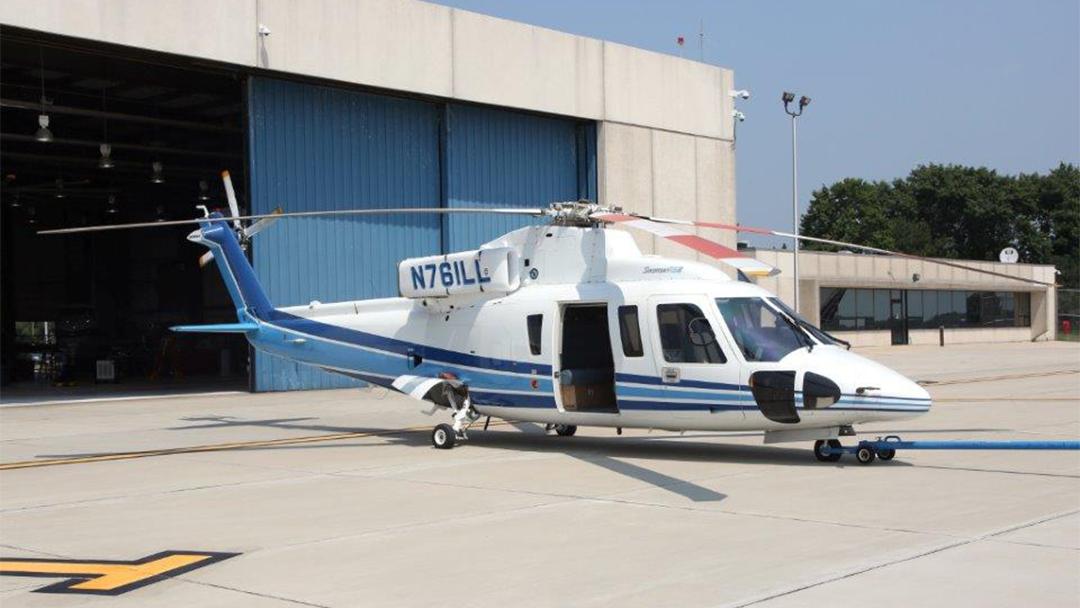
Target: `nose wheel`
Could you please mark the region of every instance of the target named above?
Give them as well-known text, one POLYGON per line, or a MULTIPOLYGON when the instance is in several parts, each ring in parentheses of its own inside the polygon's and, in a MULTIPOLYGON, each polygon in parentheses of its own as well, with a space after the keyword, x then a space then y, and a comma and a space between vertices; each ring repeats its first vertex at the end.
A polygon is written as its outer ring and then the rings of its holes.
POLYGON ((845 453, 854 455, 857 462, 864 465, 872 464, 875 460, 890 461, 896 456, 896 449, 881 447, 882 439, 876 442, 862 441, 856 446, 844 447, 837 439, 817 440, 814 445, 815 458, 821 462, 838 462, 845 453))
POLYGON ((828 440, 817 440, 814 445, 814 451, 816 459, 821 462, 836 462, 840 460, 842 455, 842 446, 839 440, 833 439, 828 440))

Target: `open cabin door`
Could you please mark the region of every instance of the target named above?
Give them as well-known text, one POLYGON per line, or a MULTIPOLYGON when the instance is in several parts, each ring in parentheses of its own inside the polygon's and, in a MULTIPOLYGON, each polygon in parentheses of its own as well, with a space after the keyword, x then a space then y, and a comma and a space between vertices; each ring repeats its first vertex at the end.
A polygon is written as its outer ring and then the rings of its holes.
POLYGON ((561 410, 569 412, 618 413, 615 391, 615 372, 608 318, 608 307, 606 303, 565 305, 560 312, 560 346, 556 355, 554 378, 556 400, 561 410))

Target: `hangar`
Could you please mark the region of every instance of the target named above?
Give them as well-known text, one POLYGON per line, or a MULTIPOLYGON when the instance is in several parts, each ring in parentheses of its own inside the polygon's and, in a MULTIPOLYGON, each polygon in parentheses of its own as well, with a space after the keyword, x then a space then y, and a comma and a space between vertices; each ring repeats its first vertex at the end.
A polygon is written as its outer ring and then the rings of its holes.
MULTIPOLYGON (((394 206, 533 206, 557 200, 590 199, 642 212, 730 223, 734 221, 733 72, 714 66, 413 0, 303 0, 221 3, 214 0, 150 3, 135 0, 11 0, 0 5, 3 197, 3 380, 16 386, 92 383, 109 379, 133 387, 241 386, 260 391, 351 386, 353 381, 252 352, 235 337, 173 337, 166 327, 181 322, 215 322, 233 316, 219 277, 198 268, 199 248, 184 242, 184 228, 59 238, 34 235, 40 227, 192 217, 196 205, 222 206, 221 169, 233 173, 242 207, 251 213, 394 206)), ((255 238, 249 254, 274 303, 284 305, 396 295, 395 264, 401 258, 472 248, 518 225, 513 218, 312 218, 280 222, 255 238)), ((645 236, 638 241, 646 252, 676 254, 645 236)), ((709 235, 733 247, 734 235, 709 235)))

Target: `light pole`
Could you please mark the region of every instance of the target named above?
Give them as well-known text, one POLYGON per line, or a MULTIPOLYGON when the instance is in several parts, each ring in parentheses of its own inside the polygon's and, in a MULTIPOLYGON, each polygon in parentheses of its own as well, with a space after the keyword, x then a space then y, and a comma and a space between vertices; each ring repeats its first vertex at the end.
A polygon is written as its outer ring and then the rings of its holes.
POLYGON ((786 91, 781 94, 785 112, 791 117, 792 139, 792 202, 794 243, 793 244, 794 296, 794 311, 802 313, 799 309, 799 260, 798 256, 800 247, 799 238, 799 220, 797 186, 797 136, 796 119, 801 116, 805 108, 811 101, 810 97, 802 96, 798 102, 798 112, 791 110, 788 105, 795 101, 795 94, 786 91))

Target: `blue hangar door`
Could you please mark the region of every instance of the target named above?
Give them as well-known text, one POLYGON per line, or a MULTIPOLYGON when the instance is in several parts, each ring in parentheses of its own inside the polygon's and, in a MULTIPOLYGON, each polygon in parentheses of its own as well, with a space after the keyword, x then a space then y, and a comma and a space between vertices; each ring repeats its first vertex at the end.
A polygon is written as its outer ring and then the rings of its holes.
MULTIPOLYGON (((273 79, 252 77, 248 91, 251 212, 267 213, 280 206, 289 211, 387 207, 537 206, 556 200, 595 199, 595 126, 591 123, 508 111, 403 98, 273 79)), ((396 269, 399 259, 472 248, 530 220, 494 217, 369 216, 365 217, 299 218, 279 221, 253 239, 253 265, 272 302, 279 306, 397 296, 396 269)), ((357 381, 257 352, 254 361, 254 386, 257 391, 334 388, 360 385, 357 381)))

